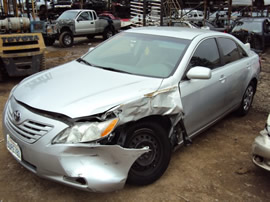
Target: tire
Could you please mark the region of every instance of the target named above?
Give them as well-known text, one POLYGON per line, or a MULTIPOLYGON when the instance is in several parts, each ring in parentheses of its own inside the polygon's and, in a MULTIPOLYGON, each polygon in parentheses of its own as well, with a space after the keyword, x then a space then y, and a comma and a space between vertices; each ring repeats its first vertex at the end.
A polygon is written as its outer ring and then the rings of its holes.
POLYGON ((166 170, 169 164, 171 156, 171 147, 168 136, 163 128, 157 124, 150 122, 142 122, 132 126, 128 129, 127 134, 125 145, 126 148, 141 148, 148 145, 151 150, 140 157, 135 161, 130 169, 128 176, 127 183, 137 185, 146 185, 152 183, 161 177, 166 170))
POLYGON ((244 116, 247 115, 251 107, 256 90, 256 84, 253 82, 251 82, 246 89, 242 99, 241 104, 237 111, 237 112, 240 116, 244 116))
POLYGON ((87 39, 91 40, 92 39, 96 36, 94 35, 87 35, 87 39))
POLYGON ((114 32, 112 28, 108 27, 106 28, 105 29, 103 33, 103 39, 105 40, 113 36, 114 34, 114 32))
POLYGON ((45 45, 48 46, 52 46, 54 44, 55 40, 54 38, 46 38, 48 37, 44 38, 45 45))
POLYGON ((73 40, 74 40, 72 35, 71 32, 65 31, 61 33, 59 38, 59 42, 62 48, 63 47, 71 47, 73 44, 73 40))

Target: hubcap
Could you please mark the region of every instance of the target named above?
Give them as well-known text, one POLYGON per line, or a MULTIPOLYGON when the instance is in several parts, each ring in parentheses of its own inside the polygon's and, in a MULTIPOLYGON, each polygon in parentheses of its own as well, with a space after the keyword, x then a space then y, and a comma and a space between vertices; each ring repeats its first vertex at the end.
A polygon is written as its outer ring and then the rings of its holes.
POLYGON ((71 36, 67 35, 64 37, 64 43, 67 45, 71 44, 72 38, 71 40, 71 36))
POLYGON ((109 38, 113 36, 113 34, 110 30, 107 34, 107 38, 109 38))
POLYGON ((253 87, 251 86, 249 86, 246 91, 245 94, 243 104, 243 109, 246 111, 250 108, 252 101, 254 93, 253 87))
POLYGON ((148 146, 150 150, 150 151, 144 154, 136 160, 137 161, 133 164, 132 168, 137 171, 143 171, 148 170, 152 168, 156 168, 157 162, 161 155, 161 152, 159 148, 159 143, 155 137, 153 131, 151 130, 146 129, 142 129, 142 131, 138 132, 138 134, 133 137, 129 144, 129 148, 142 148, 148 146))

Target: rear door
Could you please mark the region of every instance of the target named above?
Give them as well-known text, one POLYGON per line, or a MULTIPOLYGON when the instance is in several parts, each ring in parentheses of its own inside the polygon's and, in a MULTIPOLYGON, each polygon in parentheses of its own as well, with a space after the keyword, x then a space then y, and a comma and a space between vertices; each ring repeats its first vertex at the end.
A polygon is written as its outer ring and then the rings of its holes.
POLYGON ((205 80, 194 79, 190 80, 188 78, 184 77, 180 83, 180 90, 184 113, 185 113, 184 122, 188 135, 190 135, 195 132, 199 130, 208 124, 212 122, 224 113, 225 109, 225 103, 226 83, 227 81, 225 77, 220 55, 215 38, 209 38, 200 42, 192 56, 188 66, 186 72, 193 67, 200 66, 206 67, 212 69, 212 75, 211 79, 205 80))
POLYGON ((249 79, 248 74, 250 70, 251 66, 251 62, 248 56, 244 50, 235 41, 230 38, 226 38, 220 37, 222 38, 216 38, 221 52, 223 67, 223 75, 227 82, 226 89, 225 104, 226 112, 236 107, 240 104, 244 92, 246 87, 247 79, 249 79))

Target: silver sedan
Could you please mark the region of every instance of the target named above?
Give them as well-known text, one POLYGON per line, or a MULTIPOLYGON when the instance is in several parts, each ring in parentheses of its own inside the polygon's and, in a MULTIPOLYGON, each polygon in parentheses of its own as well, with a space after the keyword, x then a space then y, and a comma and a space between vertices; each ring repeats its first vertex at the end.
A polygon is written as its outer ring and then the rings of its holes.
POLYGON ((161 177, 168 167, 172 151, 184 144, 189 144, 195 136, 229 113, 236 110, 241 115, 246 115, 250 109, 258 81, 260 66, 258 55, 251 51, 249 44, 243 44, 237 39, 231 35, 207 30, 161 27, 149 27, 128 30, 119 34, 96 47, 90 49, 88 53, 76 60, 58 67, 37 74, 25 79, 11 91, 3 113, 3 131, 8 149, 18 162, 37 175, 85 190, 101 192, 112 191, 123 188, 126 182, 138 185, 150 184, 161 177))

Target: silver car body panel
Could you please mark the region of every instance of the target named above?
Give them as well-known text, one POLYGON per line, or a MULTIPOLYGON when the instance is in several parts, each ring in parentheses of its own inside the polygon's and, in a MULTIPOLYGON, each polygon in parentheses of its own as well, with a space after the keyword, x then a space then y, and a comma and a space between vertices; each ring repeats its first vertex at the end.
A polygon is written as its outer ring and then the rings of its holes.
POLYGON ((22 161, 18 161, 26 168, 40 176, 54 180, 67 185, 71 185, 84 190, 99 192, 107 192, 121 189, 125 184, 128 172, 131 166, 138 157, 149 150, 148 148, 136 149, 127 149, 117 145, 80 144, 58 144, 52 145, 51 142, 54 136, 69 126, 62 122, 45 117, 32 112, 23 106, 16 102, 14 98, 12 97, 6 106, 4 112, 6 115, 8 110, 12 110, 9 114, 13 114, 14 110, 20 111, 21 115, 20 121, 17 122, 11 118, 3 119, 4 130, 4 134, 9 135, 19 146, 22 152, 22 161), (28 142, 27 132, 22 133, 18 133, 18 129, 13 127, 9 122, 10 121, 19 126, 29 121, 33 122, 38 119, 40 124, 49 124, 53 128, 35 142, 28 142), (75 181, 78 178, 83 178, 86 182, 85 184, 81 184, 75 181), (71 181, 72 177, 75 180, 71 181))
MULTIPOLYGON (((92 143, 76 144, 51 144, 54 137, 70 125, 60 118, 48 116, 47 112, 65 116, 74 119, 91 116, 102 116, 105 120, 107 114, 114 113, 119 119, 118 126, 153 115, 166 116, 170 117, 172 128, 182 119, 184 120, 188 135, 192 136, 233 109, 239 106, 246 87, 253 77, 258 79, 259 73, 258 56, 241 44, 243 49, 247 50, 249 57, 239 63, 249 63, 248 69, 242 81, 242 85, 235 84, 238 88, 234 88, 237 101, 231 106, 225 105, 232 95, 228 93, 231 89, 227 82, 236 82, 234 77, 228 77, 223 81, 219 80, 222 73, 217 69, 212 72, 212 80, 201 80, 181 81, 196 46, 207 37, 227 37, 239 41, 233 37, 223 33, 213 32, 206 30, 189 29, 167 28, 154 28, 144 28, 128 30, 130 32, 188 39, 192 40, 174 74, 167 78, 154 78, 132 75, 109 71, 85 65, 75 61, 37 74, 24 80, 12 91, 3 113, 3 124, 4 136, 9 135, 19 146, 22 151, 23 161, 20 161, 25 167, 43 177, 49 178, 81 189, 104 192, 120 189, 124 186, 130 167, 138 157, 149 150, 148 148, 136 149, 126 149, 118 145, 101 145, 92 143), (31 141, 25 139, 26 134, 21 135, 7 122, 11 122, 21 130, 21 125, 30 119, 51 127, 48 132, 40 137, 31 141), (17 123, 12 114, 17 111, 21 111, 21 120, 17 123), (86 184, 81 184, 76 181, 77 178, 85 180, 86 184), (209 98, 219 98, 210 102, 209 98), (210 119, 205 118, 212 112, 210 119), (210 109, 214 104, 214 108, 210 109)), ((233 70, 238 74, 245 70, 240 68, 233 70)), ((228 73, 231 68, 228 64, 228 73)))

